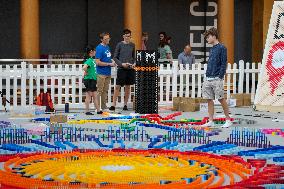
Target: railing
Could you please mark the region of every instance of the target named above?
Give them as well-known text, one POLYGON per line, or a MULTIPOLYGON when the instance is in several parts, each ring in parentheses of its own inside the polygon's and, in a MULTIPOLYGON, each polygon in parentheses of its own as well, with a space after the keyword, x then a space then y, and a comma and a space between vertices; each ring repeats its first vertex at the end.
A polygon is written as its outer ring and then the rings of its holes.
MULTIPOLYGON (((34 104, 34 100, 41 91, 49 91, 56 108, 62 108, 66 102, 70 102, 70 108, 84 108, 84 92, 82 64, 46 64, 42 65, 38 64, 30 64, 26 62, 21 62, 21 64, 16 64, 12 66, 8 65, 0 65, 0 90, 5 94, 4 97, 11 102, 11 107, 24 106, 34 104)), ((201 97, 201 92, 202 84, 207 67, 207 65, 197 64, 193 65, 190 70, 187 64, 185 67, 179 66, 175 59, 172 64, 160 64, 159 77, 159 105, 171 105, 173 97, 193 97, 191 98, 201 97)), ((239 61, 238 64, 228 64, 226 78, 224 84, 228 100, 231 93, 250 93, 253 101, 255 95, 257 80, 259 75, 261 63, 244 63, 244 61, 239 61)), ((116 72, 116 68, 112 68, 112 78, 108 93, 108 106, 112 101, 112 96, 115 84, 116 72)), ((122 106, 124 99, 120 97, 125 95, 123 87, 121 90, 121 96, 119 96, 117 106, 122 106)), ((130 107, 134 98, 134 87, 131 88, 131 98, 128 103, 130 107)), ((0 99, 0 109, 5 109, 2 105, 2 99, 0 99)), ((6 109, 10 108, 9 102, 6 109)), ((41 60, 33 60, 38 62, 41 60)), ((75 61, 82 61, 77 59, 75 61)))

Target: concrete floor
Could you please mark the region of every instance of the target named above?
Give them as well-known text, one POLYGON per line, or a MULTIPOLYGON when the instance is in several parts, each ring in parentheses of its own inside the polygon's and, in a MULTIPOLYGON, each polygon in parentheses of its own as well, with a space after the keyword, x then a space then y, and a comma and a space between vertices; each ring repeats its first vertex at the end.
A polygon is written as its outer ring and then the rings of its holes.
MULTIPOLYGON (((246 120, 250 120, 250 122, 256 122, 251 124, 247 124, 245 120, 240 123, 234 124, 234 127, 222 129, 221 135, 213 136, 212 139, 215 140, 226 140, 229 135, 232 129, 236 127, 240 127, 252 129, 258 129, 271 128, 284 129, 284 114, 277 113, 263 112, 255 111, 251 108, 230 108, 230 112, 232 117, 246 120)), ((0 120, 4 120, 19 124, 27 123, 31 120, 28 118, 13 118, 9 116, 9 114, 4 113, 0 113, 0 120)), ((192 118, 201 119, 207 116, 207 112, 203 112, 197 111, 199 112, 185 112, 180 116, 176 117, 177 120, 183 118, 192 118)), ((76 114, 76 119, 91 119, 103 117, 101 115, 87 116, 83 112, 83 110, 74 110, 68 114, 76 114)), ((278 136, 266 135, 270 141, 272 145, 284 145, 284 137, 278 136)), ((215 111, 215 117, 224 117, 221 107, 216 106, 215 111)), ((160 129, 150 129, 149 132, 154 135, 157 134, 162 134, 160 129)), ((118 110, 115 112, 121 113, 121 115, 126 115, 133 114, 133 111, 124 111, 118 110)), ((160 115, 164 116, 174 112, 167 110, 160 110, 160 115)), ((96 124, 96 128, 103 128, 110 125, 102 125, 96 124)), ((88 124, 81 127, 94 128, 94 125, 88 124)), ((49 115, 42 115, 45 117, 49 117, 49 115)))
MULTIPOLYGON (((218 141, 225 141, 231 132, 231 130, 237 127, 242 128, 254 129, 275 128, 280 129, 284 129, 284 114, 280 114, 274 113, 253 111, 251 108, 231 108, 230 110, 232 118, 242 119, 243 121, 239 123, 234 124, 231 128, 219 128, 222 130, 220 134, 211 137, 211 140, 218 141), (250 121, 250 124, 246 123, 250 121)), ((6 113, 0 113, 0 121, 8 121, 17 124, 22 125, 30 122, 31 118, 18 118, 12 117, 6 113)), ((201 119, 207 116, 207 112, 198 112, 185 112, 180 116, 176 117, 176 121, 183 118, 190 118, 201 119)), ((75 119, 88 119, 101 118, 101 115, 87 116, 83 113, 84 110, 75 110, 68 114, 75 115, 75 119)), ((272 145, 280 145, 284 146, 284 137, 278 136, 267 135, 268 139, 272 145)), ((79 127, 95 129, 104 128, 108 128, 109 124, 87 124, 83 125, 78 125, 79 127)), ((153 135, 162 134, 166 134, 166 131, 154 128, 146 128, 147 132, 153 135)), ((221 107, 216 107, 216 113, 215 117, 224 117, 221 107)), ((124 111, 118 110, 117 112, 122 115, 126 115, 133 114, 133 111, 124 111)), ((174 112, 167 110, 161 110, 159 115, 164 116, 174 112)), ((46 114, 38 117, 48 117, 51 116, 46 114)), ((0 169, 3 169, 3 163, 0 163, 0 169)), ((226 178, 226 184, 229 184, 229 180, 230 179, 226 178)), ((197 144, 190 144, 190 146, 200 146, 197 144)), ((146 146, 148 143, 142 144, 146 146)), ((246 149, 251 149, 250 147, 246 149)), ((281 186, 278 187, 281 188, 281 186)))

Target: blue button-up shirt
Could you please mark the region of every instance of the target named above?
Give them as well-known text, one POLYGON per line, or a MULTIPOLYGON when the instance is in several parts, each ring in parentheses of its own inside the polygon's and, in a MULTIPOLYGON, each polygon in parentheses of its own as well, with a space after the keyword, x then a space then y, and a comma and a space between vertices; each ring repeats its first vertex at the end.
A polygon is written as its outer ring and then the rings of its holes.
POLYGON ((222 44, 218 43, 212 47, 210 51, 208 63, 206 73, 206 77, 211 78, 219 77, 219 78, 223 79, 225 75, 226 71, 227 61, 227 51, 226 47, 222 44))
POLYGON ((191 53, 187 55, 187 54, 184 53, 186 52, 183 52, 179 54, 178 57, 178 62, 180 65, 183 64, 185 69, 185 65, 188 64, 189 64, 189 67, 191 70, 192 64, 196 63, 195 62, 195 58, 193 54, 191 53))

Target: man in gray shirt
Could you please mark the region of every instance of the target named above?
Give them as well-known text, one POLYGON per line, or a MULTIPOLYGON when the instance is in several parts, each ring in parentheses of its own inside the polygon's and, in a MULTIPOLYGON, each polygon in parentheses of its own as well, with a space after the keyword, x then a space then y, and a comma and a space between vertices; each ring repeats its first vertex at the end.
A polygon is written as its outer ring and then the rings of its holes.
POLYGON ((183 52, 178 55, 178 62, 180 66, 183 65, 185 69, 186 64, 190 64, 189 65, 190 70, 192 68, 192 64, 196 63, 195 62, 195 58, 193 54, 191 52, 191 47, 190 45, 186 45, 183 52))
POLYGON ((134 84, 135 84, 135 72, 134 68, 135 64, 135 47, 134 43, 130 42, 131 36, 131 31, 127 29, 123 30, 123 38, 124 40, 118 43, 115 49, 114 56, 114 60, 118 66, 116 82, 116 84, 113 97, 113 105, 108 109, 115 112, 115 108, 118 95, 121 87, 125 86, 125 88, 124 105, 123 110, 128 110, 127 105, 128 100, 130 95, 130 86, 134 84))
MULTIPOLYGON (((186 64, 189 64, 189 69, 192 69, 192 64, 196 63, 195 62, 195 58, 193 54, 191 52, 191 47, 188 43, 188 45, 186 45, 183 52, 178 55, 178 62, 181 67, 182 65, 184 69, 186 68, 186 64)), ((190 85, 188 87, 190 92, 192 90, 192 86, 191 81, 192 83, 192 77, 190 77, 189 80, 190 85)), ((186 79, 183 80, 184 90, 186 89, 186 79)), ((184 75, 180 76, 182 77, 186 76, 184 75)))

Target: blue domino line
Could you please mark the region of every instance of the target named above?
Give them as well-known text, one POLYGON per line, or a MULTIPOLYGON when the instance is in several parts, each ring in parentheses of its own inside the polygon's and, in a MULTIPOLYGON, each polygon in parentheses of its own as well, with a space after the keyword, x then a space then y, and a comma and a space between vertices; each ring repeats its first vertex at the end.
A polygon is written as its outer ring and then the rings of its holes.
POLYGON ((12 151, 21 152, 28 151, 32 151, 32 149, 27 147, 22 146, 15 144, 3 144, 0 148, 4 150, 12 151))
POLYGON ((204 149, 208 149, 207 148, 216 146, 226 144, 226 142, 222 141, 213 141, 212 143, 203 145, 198 147, 196 147, 192 150, 199 151, 200 151, 204 149))
POLYGON ((78 146, 77 146, 72 143, 68 141, 64 141, 63 144, 67 145, 73 149, 78 149, 78 146))
POLYGON ((55 141, 54 144, 63 150, 64 150, 68 149, 66 147, 63 143, 59 141, 55 141))
POLYGON ((263 149, 259 149, 246 151, 242 151, 238 152, 238 155, 241 156, 254 156, 256 154, 264 154, 279 153, 284 153, 284 146, 271 146, 273 147, 263 149))
POLYGON ((273 157, 273 161, 276 162, 284 162, 284 155, 280 157, 273 157))
POLYGON ((61 149, 57 146, 52 145, 45 142, 43 142, 36 140, 31 140, 31 143, 37 144, 45 147, 50 148, 57 150, 61 149))

